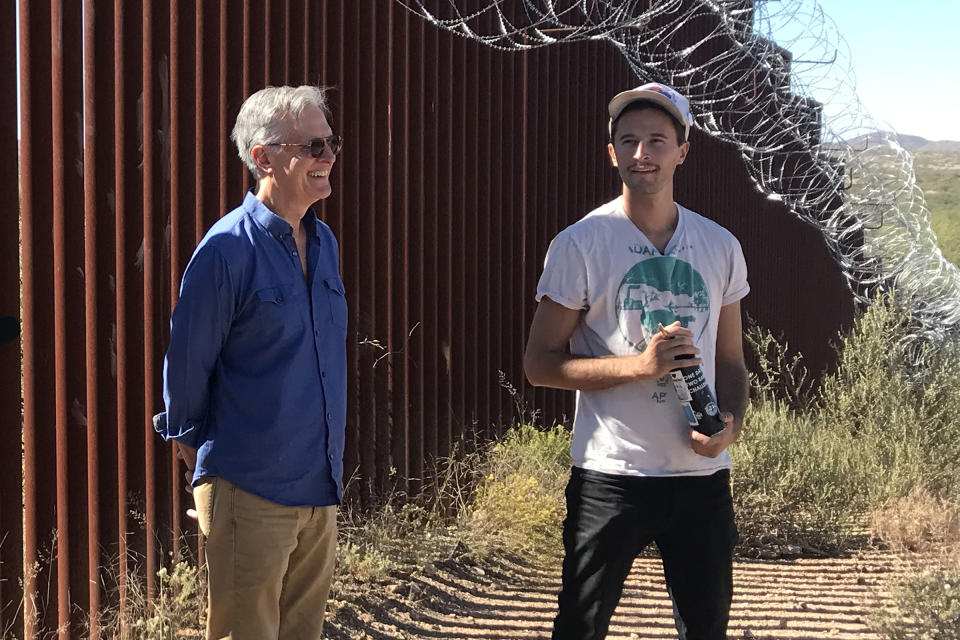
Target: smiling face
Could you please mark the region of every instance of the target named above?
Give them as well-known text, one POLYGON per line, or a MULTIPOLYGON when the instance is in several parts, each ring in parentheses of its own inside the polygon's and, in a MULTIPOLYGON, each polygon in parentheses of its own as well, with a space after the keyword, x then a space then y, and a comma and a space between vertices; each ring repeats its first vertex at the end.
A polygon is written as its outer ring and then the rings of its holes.
POLYGON ((257 193, 269 194, 269 198, 274 204, 273 209, 285 208, 302 213, 314 203, 331 195, 330 176, 336 157, 327 145, 320 158, 313 157, 308 150, 298 145, 309 145, 314 138, 327 138, 333 133, 322 110, 312 105, 305 107, 292 129, 281 142, 288 146, 268 145, 257 145, 252 152, 264 174, 257 193))
POLYGON ((616 167, 626 188, 637 194, 653 194, 668 188, 672 189, 674 173, 677 165, 682 164, 689 148, 689 143, 678 144, 674 121, 665 113, 653 107, 626 112, 618 118, 613 141, 607 145, 611 160, 616 167))

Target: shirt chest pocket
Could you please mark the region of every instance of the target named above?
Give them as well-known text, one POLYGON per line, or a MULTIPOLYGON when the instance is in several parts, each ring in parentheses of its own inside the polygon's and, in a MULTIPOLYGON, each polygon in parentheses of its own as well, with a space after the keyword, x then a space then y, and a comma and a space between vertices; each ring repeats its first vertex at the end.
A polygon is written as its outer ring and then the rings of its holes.
POLYGON ((347 305, 344 286, 340 278, 336 276, 323 278, 323 286, 321 290, 325 298, 328 309, 329 321, 341 328, 346 329, 348 320, 347 305))
POLYGON ((256 323, 266 331, 272 333, 285 333, 302 330, 304 324, 302 307, 305 299, 305 291, 294 283, 263 288, 256 291, 257 304, 255 312, 256 323))

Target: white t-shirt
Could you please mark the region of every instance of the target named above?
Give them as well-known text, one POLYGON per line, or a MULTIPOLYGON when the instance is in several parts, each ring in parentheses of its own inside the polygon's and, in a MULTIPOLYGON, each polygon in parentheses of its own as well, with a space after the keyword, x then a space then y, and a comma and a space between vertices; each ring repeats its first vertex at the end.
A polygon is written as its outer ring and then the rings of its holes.
MULTIPOLYGON (((678 205, 679 217, 676 229, 662 255, 624 213, 620 197, 593 211, 558 234, 549 247, 537 291, 538 302, 544 295, 567 308, 583 311, 569 343, 571 354, 595 357, 629 355, 641 352, 659 324, 668 325, 677 319, 692 332, 703 362, 702 367, 711 388, 715 390, 715 349, 720 307, 741 300, 749 291, 746 266, 738 239, 720 225, 678 205)), ((659 380, 633 382, 602 390, 578 391, 571 452, 575 466, 606 473, 642 476, 706 475, 731 465, 727 451, 713 459, 697 455, 690 446, 690 429, 668 374, 659 380)))

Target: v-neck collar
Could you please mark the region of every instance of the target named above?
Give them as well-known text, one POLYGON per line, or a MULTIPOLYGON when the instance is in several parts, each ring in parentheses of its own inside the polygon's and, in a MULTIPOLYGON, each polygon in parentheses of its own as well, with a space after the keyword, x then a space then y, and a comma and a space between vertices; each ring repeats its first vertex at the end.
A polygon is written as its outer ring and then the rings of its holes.
POLYGON ((622 198, 618 198, 617 203, 617 212, 630 226, 641 239, 644 244, 650 248, 656 255, 665 256, 671 255, 678 244, 682 236, 685 218, 683 207, 674 201, 674 205, 677 209, 678 216, 676 225, 671 237, 665 246, 663 251, 660 251, 646 235, 626 213, 623 204, 622 198))

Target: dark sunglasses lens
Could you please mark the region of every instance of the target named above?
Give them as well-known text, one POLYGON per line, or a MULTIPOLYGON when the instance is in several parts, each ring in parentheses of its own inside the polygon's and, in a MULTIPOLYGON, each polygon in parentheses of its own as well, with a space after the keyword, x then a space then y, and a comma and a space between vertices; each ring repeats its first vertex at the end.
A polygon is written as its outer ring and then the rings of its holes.
POLYGON ((342 137, 338 135, 335 135, 328 138, 317 138, 312 141, 310 147, 311 156, 318 158, 322 156, 328 144, 333 155, 337 155, 342 147, 342 137))

